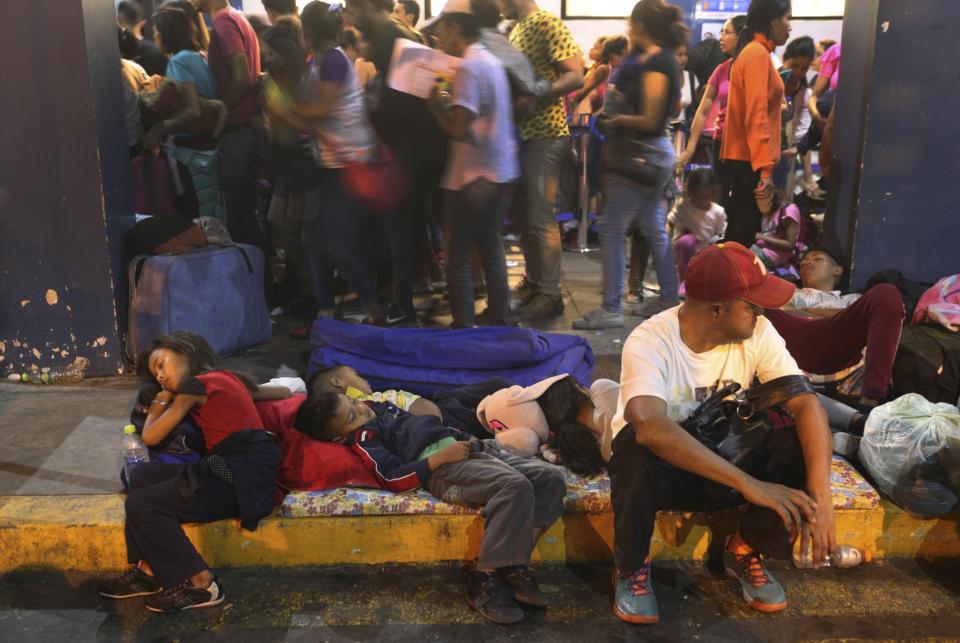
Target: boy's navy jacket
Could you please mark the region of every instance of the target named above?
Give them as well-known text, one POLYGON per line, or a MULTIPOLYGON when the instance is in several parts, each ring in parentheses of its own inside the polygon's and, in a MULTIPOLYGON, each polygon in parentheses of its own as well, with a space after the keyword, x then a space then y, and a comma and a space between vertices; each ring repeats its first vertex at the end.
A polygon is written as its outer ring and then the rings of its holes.
POLYGON ((445 438, 451 437, 459 441, 470 439, 470 435, 457 429, 445 426, 441 419, 431 415, 417 416, 404 411, 389 403, 370 403, 377 417, 368 424, 353 434, 351 448, 360 456, 364 463, 389 491, 406 492, 422 486, 430 478, 431 472, 427 459, 419 460, 420 455, 425 448, 445 438))

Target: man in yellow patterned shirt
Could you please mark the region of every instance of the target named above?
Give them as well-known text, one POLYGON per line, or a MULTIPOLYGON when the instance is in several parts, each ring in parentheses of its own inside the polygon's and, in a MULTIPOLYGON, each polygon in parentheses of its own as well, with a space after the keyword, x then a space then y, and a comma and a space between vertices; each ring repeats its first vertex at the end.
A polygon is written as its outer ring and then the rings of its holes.
POLYGON ((523 227, 523 245, 527 274, 522 293, 524 303, 520 310, 521 317, 535 318, 562 314, 564 309, 560 288, 561 258, 561 238, 555 219, 555 209, 560 163, 569 144, 569 132, 562 97, 583 85, 582 62, 578 47, 566 25, 556 16, 539 8, 534 0, 496 0, 505 18, 518 21, 510 35, 510 43, 529 58, 538 76, 553 83, 548 91, 538 96, 523 95, 514 102, 524 148, 522 169, 526 206, 523 227))

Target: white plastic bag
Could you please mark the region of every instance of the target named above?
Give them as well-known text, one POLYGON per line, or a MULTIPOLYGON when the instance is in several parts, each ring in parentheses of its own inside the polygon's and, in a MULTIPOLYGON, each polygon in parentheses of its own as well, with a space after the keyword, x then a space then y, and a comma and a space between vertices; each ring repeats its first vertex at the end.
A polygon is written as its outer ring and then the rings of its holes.
POLYGON ((946 403, 932 403, 919 394, 911 393, 874 409, 869 415, 858 455, 880 489, 895 502, 909 511, 922 516, 944 515, 957 505, 960 492, 960 412, 957 407, 946 403))

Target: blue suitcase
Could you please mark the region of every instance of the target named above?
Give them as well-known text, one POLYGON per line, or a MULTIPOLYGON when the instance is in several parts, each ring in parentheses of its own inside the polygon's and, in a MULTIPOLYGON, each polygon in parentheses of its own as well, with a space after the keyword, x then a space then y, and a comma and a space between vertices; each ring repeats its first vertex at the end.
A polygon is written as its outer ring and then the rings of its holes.
POLYGON ((148 348, 155 337, 178 330, 189 330, 203 335, 220 356, 226 356, 271 339, 271 318, 266 305, 263 280, 265 261, 262 251, 254 246, 239 244, 225 247, 209 247, 178 254, 135 257, 129 268, 130 309, 126 351, 131 358, 148 348))

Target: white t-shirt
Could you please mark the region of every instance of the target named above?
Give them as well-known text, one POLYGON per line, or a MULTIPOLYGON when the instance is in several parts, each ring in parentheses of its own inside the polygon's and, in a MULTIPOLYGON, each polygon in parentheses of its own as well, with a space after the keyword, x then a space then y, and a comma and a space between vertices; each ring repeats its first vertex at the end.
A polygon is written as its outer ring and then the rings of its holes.
POLYGON ((673 239, 677 239, 685 233, 689 232, 701 243, 705 245, 724 237, 727 226, 727 216, 723 207, 713 202, 708 210, 701 210, 685 199, 681 199, 668 216, 668 222, 674 226, 673 239))
POLYGON ((603 428, 603 434, 600 443, 600 449, 605 461, 609 462, 611 456, 612 430, 613 421, 616 415, 619 397, 620 385, 612 380, 604 379, 598 379, 591 384, 590 391, 590 398, 594 406, 593 419, 594 425, 603 428))
POLYGON ((862 295, 855 293, 842 295, 840 291, 823 291, 813 288, 797 288, 789 304, 784 308, 791 309, 846 309, 858 300, 862 295))
POLYGON ((450 158, 441 188, 456 191, 480 178, 500 184, 513 182, 519 178, 520 172, 509 81, 502 63, 478 42, 470 45, 464 52, 463 60, 453 79, 453 105, 465 108, 474 115, 466 141, 452 141, 450 158))
POLYGON ((624 412, 629 400, 641 396, 650 396, 662 399, 667 403, 669 417, 678 422, 684 419, 718 388, 737 381, 746 390, 757 376, 761 383, 783 376, 803 374, 786 348, 785 342, 766 318, 760 315, 752 337, 744 342, 725 344, 699 355, 688 348, 681 338, 678 313, 680 307, 675 307, 646 320, 631 333, 624 345, 619 402, 612 429, 614 437, 625 426, 624 412))

